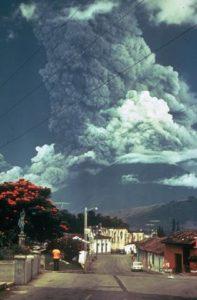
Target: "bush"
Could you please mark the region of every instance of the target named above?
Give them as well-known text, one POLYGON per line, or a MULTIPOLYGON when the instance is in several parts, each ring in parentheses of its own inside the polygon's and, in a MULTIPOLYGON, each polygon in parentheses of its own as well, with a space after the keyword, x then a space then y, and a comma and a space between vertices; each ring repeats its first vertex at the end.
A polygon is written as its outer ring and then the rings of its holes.
POLYGON ((0 260, 10 260, 14 259, 14 256, 17 255, 21 254, 22 255, 27 255, 31 253, 31 251, 30 247, 26 246, 25 247, 21 247, 15 244, 10 247, 4 247, 0 248, 0 260))

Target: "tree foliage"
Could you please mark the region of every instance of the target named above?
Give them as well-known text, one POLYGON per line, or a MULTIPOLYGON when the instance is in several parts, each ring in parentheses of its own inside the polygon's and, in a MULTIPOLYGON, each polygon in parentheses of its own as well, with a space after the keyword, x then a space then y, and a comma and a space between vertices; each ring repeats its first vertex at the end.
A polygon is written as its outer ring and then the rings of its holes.
POLYGON ((50 198, 50 189, 37 186, 28 181, 22 179, 16 182, 7 182, 0 185, 0 230, 2 239, 6 237, 10 240, 16 241, 19 230, 18 223, 20 216, 20 214, 24 209, 25 213, 25 232, 28 238, 32 240, 43 241, 48 239, 52 239, 62 235, 62 234, 67 228, 65 224, 61 224, 61 219, 58 210, 55 206, 50 198), (11 233, 13 235, 10 237, 11 233))
MULTIPOLYGON (((100 224, 104 227, 109 228, 128 228, 128 224, 116 217, 104 216, 99 213, 97 214, 93 211, 89 211, 88 214, 88 226, 95 226, 100 224)), ((68 232, 75 233, 83 233, 84 223, 84 214, 80 213, 81 214, 75 215, 70 213, 66 210, 62 210, 60 213, 62 219, 68 227, 68 232)))

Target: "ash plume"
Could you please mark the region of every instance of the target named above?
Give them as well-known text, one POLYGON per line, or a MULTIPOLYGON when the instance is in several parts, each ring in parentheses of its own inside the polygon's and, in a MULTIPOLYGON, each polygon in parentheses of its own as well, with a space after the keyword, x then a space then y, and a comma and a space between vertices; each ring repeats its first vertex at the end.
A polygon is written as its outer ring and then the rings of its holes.
POLYGON ((46 49, 47 63, 40 72, 46 87, 50 94, 51 110, 50 130, 53 132, 56 144, 66 156, 75 157, 82 155, 90 151, 94 153, 95 160, 106 164, 115 161, 119 156, 146 150, 158 151, 171 150, 181 151, 188 147, 195 148, 196 133, 191 127, 196 121, 196 113, 194 108, 195 96, 190 92, 189 88, 172 66, 165 67, 157 63, 154 53, 140 63, 136 63, 146 55, 152 53, 145 41, 137 20, 134 7, 134 2, 128 1, 110 1, 107 7, 105 1, 79 1, 74 1, 58 1, 58 5, 53 5, 48 1, 36 2, 37 19, 33 24, 36 36, 46 49), (131 116, 140 113, 142 103, 147 110, 143 117, 135 122, 130 118, 125 122, 123 110, 128 110, 131 116), (161 109, 161 118, 157 119, 157 109, 161 109), (64 22, 68 23, 57 31, 57 26, 61 26, 64 22), (133 66, 126 72, 121 71, 129 66, 133 66), (77 13, 71 17, 75 9, 79 9, 77 13), (94 45, 90 44, 94 41, 94 45))

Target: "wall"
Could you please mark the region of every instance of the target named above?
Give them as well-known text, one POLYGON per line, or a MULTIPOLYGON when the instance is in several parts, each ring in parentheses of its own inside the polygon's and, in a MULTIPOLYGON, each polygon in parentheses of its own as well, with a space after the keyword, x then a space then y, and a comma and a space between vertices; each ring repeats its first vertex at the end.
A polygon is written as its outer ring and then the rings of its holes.
POLYGON ((164 256, 163 255, 159 255, 154 253, 143 251, 139 249, 137 249, 137 260, 142 262, 143 266, 145 270, 149 270, 157 272, 161 272, 163 268, 164 258, 164 256))
POLYGON ((32 279, 37 276, 40 271, 40 254, 34 254, 30 255, 16 255, 14 260, 8 260, 0 261, 0 281, 5 282, 13 282, 20 285, 21 284, 25 284, 29 282, 32 279))
POLYGON ((92 252, 95 253, 111 253, 111 243, 109 239, 97 239, 93 241, 92 246, 92 252), (102 246, 103 243, 103 248, 102 246))
POLYGON ((102 228, 101 230, 101 234, 106 236, 110 236, 111 238, 111 244, 112 250, 124 250, 124 246, 127 244, 131 243, 132 239, 132 237, 131 233, 129 233, 127 229, 123 228, 102 228))
POLYGON ((14 282, 14 274, 15 264, 14 260, 9 261, 3 260, 5 261, 0 261, 0 281, 3 282, 14 282))
POLYGON ((21 285, 26 284, 32 279, 37 276, 40 271, 40 261, 38 253, 33 255, 16 255, 15 258, 14 279, 14 283, 18 285, 21 285))
POLYGON ((164 260, 164 256, 163 255, 159 255, 154 253, 148 253, 147 257, 148 261, 148 269, 153 271, 160 272, 162 271, 163 267, 164 260))
MULTIPOLYGON (((197 273, 197 261, 193 262, 190 262, 190 269, 192 273, 197 273)), ((191 258, 192 256, 196 256, 197 258, 197 248, 195 248, 191 250, 190 254, 191 258)))
POLYGON ((135 253, 136 255, 137 250, 136 249, 136 245, 134 244, 129 244, 125 246, 124 245, 124 249, 126 253, 127 254, 131 254, 131 252, 135 253))
POLYGON ((145 237, 145 236, 143 232, 132 232, 132 241, 135 242, 142 241, 145 237))
POLYGON ((175 254, 181 254, 182 256, 182 267, 183 265, 183 251, 182 247, 181 247, 174 245, 166 245, 164 253, 164 264, 169 263, 169 269, 173 270, 174 271, 176 266, 175 263, 175 254))
POLYGON ((142 262, 144 269, 146 269, 147 271, 148 267, 148 253, 144 251, 143 251, 138 248, 137 251, 137 261, 138 261, 142 262))
POLYGON ((197 248, 193 248, 192 250, 191 248, 190 255, 191 256, 197 256, 197 248))

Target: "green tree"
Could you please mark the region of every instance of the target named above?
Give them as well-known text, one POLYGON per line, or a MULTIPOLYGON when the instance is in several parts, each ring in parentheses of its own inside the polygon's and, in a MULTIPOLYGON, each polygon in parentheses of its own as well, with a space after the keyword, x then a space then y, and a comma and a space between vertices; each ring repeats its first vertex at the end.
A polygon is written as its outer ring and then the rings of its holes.
POLYGON ((2 232, 9 242, 11 240, 15 243, 19 232, 18 222, 22 211, 25 211, 25 232, 28 238, 32 240, 43 241, 56 238, 62 235, 66 228, 62 223, 61 225, 61 219, 58 210, 50 199, 50 195, 51 193, 50 189, 37 186, 28 181, 22 179, 16 182, 9 182, 0 184, 0 232, 2 232))

